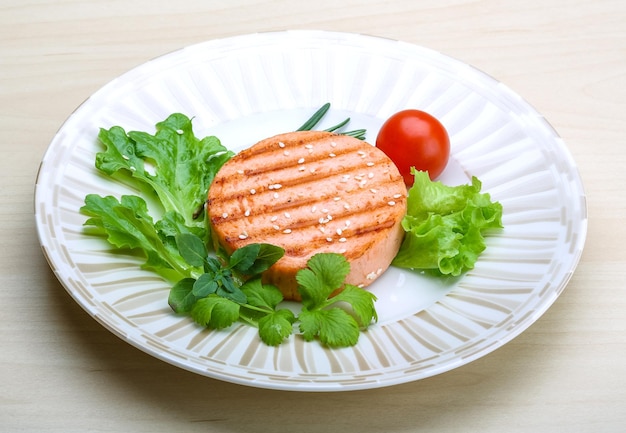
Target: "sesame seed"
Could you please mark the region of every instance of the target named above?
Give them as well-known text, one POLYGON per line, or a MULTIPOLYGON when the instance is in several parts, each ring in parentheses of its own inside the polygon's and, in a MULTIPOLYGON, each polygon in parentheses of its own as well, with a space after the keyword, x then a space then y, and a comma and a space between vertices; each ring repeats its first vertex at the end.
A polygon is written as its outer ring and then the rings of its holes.
POLYGON ((376 273, 374 272, 369 273, 366 277, 367 279, 372 280, 376 278, 376 273))
POLYGON ((329 210, 325 208, 320 211, 323 213, 328 213, 329 211, 329 210))
POLYGON ((368 175, 368 178, 371 179, 374 177, 374 173, 370 172, 368 175))
POLYGON ((321 226, 320 225, 319 230, 323 233, 327 232, 326 231, 325 227, 321 226))
POLYGON ((326 218, 327 218, 328 221, 331 221, 333 218, 329 213, 326 218))
POLYGON ((185 134, 183 133, 185 132, 181 129, 179 129, 175 132, 179 135, 185 134))
POLYGON ((335 153, 331 153, 330 152, 329 157, 333 158, 337 156, 336 155, 335 153))
POLYGON ((347 227, 349 227, 351 225, 351 221, 350 220, 346 220, 345 225, 347 227))
POLYGON ((402 194, 396 194, 392 197, 396 199, 403 197, 402 196, 402 194))
POLYGON ((285 147, 285 143, 281 142, 279 142, 278 145, 280 148, 284 148, 285 147))
POLYGON ((129 160, 130 158, 126 155, 122 155, 123 159, 125 160, 129 160))
POLYGON ((337 143, 333 141, 329 144, 333 147, 333 148, 337 146, 337 143))
POLYGON ((290 229, 286 229, 282 232, 285 234, 289 234, 292 233, 292 230, 290 229))
POLYGON ((361 157, 365 157, 366 156, 366 152, 362 150, 361 150, 357 152, 361 157))
POLYGON ((306 167, 302 166, 298 167, 298 170, 301 171, 305 171, 306 169, 306 167))
POLYGON ((289 219, 290 217, 291 219, 291 215, 287 212, 286 213, 285 211, 284 216, 289 219))
POLYGON ((243 175, 244 174, 244 170, 237 170, 237 173, 243 175))
POLYGON ((313 207, 312 205, 311 212, 313 213, 317 211, 317 207, 314 205, 313 207))
POLYGON ((346 253, 347 250, 344 248, 343 248, 339 250, 339 253, 342 254, 346 253))
POLYGON ((310 173, 313 173, 317 170, 315 168, 311 168, 310 171, 310 173))
POLYGON ((268 189, 272 190, 276 190, 282 188, 282 185, 280 184, 270 184, 268 187, 268 189))
POLYGON ((350 209, 350 205, 348 204, 344 204, 344 209, 348 210, 350 209))
POLYGON ((132 166, 129 167, 130 171, 134 171, 132 172, 136 171, 136 167, 132 166))
POLYGON ((290 154, 291 153, 287 150, 286 150, 283 152, 284 156, 289 156, 290 154))
POLYGON ((378 191, 375 189, 370 189, 370 191, 374 194, 376 194, 378 191))
POLYGON ((365 164, 369 167, 371 167, 375 165, 374 162, 369 162, 365 164))
POLYGON ((271 222, 273 222, 277 221, 278 217, 279 216, 274 215, 276 216, 274 216, 271 218, 271 222))
POLYGON ((310 149, 314 148, 313 147, 311 144, 307 144, 306 143, 305 148, 310 149))
POLYGON ((246 212, 245 210, 244 214, 246 217, 250 216, 251 211, 249 210, 251 209, 246 209, 246 212))
POLYGON ((388 204, 390 206, 394 206, 396 204, 395 201, 389 201, 388 204))
POLYGON ((239 239, 243 240, 249 237, 248 236, 248 235, 245 231, 239 235, 239 239))
POLYGON ((339 242, 344 243, 348 240, 344 237, 343 237, 339 239, 339 242))
POLYGON ((330 237, 328 237, 326 238, 327 242, 331 242, 334 240, 330 237))
POLYGON ((255 193, 256 195, 256 190, 254 189, 250 189, 250 194, 254 195, 255 193))
POLYGON ((341 199, 341 197, 337 197, 339 196, 335 197, 332 199, 335 201, 340 201, 341 199))
POLYGON ((274 193, 273 197, 276 199, 280 198, 279 197, 279 194, 278 193, 274 193))
POLYGON ((280 230, 280 227, 277 225, 273 225, 272 227, 276 230, 280 230))
POLYGON ((337 235, 341 235, 340 236, 342 235, 342 229, 340 228, 339 227, 336 231, 337 235))
POLYGON ((305 160, 304 158, 300 158, 298 161, 298 164, 302 164, 306 161, 305 160))
POLYGON ((222 218, 226 219, 227 217, 228 219, 228 213, 224 212, 222 215, 222 218))

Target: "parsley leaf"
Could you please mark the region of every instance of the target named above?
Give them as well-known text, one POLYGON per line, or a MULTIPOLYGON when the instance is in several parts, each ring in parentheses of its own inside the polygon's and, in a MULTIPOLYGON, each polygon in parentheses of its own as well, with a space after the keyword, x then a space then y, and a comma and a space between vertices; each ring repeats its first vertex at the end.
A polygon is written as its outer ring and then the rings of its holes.
POLYGON ((239 319, 240 305, 232 300, 213 294, 196 301, 191 310, 191 317, 199 324, 212 329, 222 329, 230 326, 239 319))
POLYGON ((293 312, 287 309, 280 309, 260 318, 258 322, 259 332, 260 338, 267 344, 271 346, 277 346, 293 333, 293 323, 295 322, 296 318, 293 312))
POLYGON ((343 255, 335 253, 327 253, 325 254, 315 254, 307 263, 307 268, 299 271, 296 275, 296 279, 299 285, 299 291, 302 297, 302 302, 305 307, 314 307, 324 302, 334 291, 342 286, 346 277, 350 271, 350 265, 343 255))
POLYGON ((296 278, 299 284, 299 289, 302 299, 303 308, 298 317, 300 330, 304 339, 309 342, 319 336, 321 344, 331 347, 342 347, 355 345, 358 341, 360 329, 368 327, 371 322, 378 320, 374 305, 376 298, 372 293, 358 287, 344 283, 346 277, 350 271, 350 264, 343 255, 334 253, 320 253, 311 257, 307 263, 307 268, 298 271, 296 278), (332 295, 341 290, 336 296, 332 295))
POLYGON ((335 307, 336 308, 326 309, 305 310, 299 315, 300 327, 303 337, 307 341, 312 341, 317 335, 322 344, 332 347, 343 347, 355 345, 358 341, 360 331, 359 326, 355 319, 347 312, 341 308, 335 307))

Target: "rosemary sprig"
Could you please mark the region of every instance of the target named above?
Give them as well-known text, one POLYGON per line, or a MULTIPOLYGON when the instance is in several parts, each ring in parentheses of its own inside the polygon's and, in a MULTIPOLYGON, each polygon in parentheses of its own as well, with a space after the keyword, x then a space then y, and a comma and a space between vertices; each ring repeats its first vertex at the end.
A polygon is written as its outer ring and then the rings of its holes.
MULTIPOLYGON (((312 130, 320 121, 323 118, 330 108, 331 103, 326 103, 321 107, 301 126, 296 131, 305 131, 312 130)), ((342 132, 336 132, 344 135, 351 136, 358 139, 363 140, 365 139, 366 129, 357 129, 357 130, 342 132)), ((343 127, 349 123, 350 119, 349 117, 341 122, 331 127, 324 130, 324 131, 329 132, 334 132, 338 131, 343 127)))
POLYGON ((313 129, 319 122, 324 116, 330 107, 330 103, 326 103, 311 116, 301 127, 296 130, 299 131, 308 131, 313 129))

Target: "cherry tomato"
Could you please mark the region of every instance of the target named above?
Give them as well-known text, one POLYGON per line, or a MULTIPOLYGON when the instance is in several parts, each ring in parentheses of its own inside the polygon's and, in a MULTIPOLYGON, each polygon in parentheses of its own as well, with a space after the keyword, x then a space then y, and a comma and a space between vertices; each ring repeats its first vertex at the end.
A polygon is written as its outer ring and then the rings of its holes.
POLYGON ((410 187, 414 181, 411 171, 411 166, 420 171, 427 171, 431 180, 437 178, 444 170, 448 162, 450 150, 450 142, 448 134, 443 125, 433 116, 425 112, 414 109, 407 109, 392 115, 382 126, 377 137, 376 144, 396 165, 403 177, 406 184, 410 187))

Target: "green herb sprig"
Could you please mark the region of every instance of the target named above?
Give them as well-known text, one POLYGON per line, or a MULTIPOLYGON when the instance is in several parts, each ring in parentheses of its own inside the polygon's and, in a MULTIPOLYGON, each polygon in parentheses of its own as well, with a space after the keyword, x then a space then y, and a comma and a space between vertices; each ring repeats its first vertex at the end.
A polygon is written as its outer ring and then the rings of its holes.
POLYGON ((223 329, 240 320, 259 328, 260 337, 266 344, 274 346, 279 344, 292 333, 292 324, 296 321, 293 312, 285 308, 276 309, 283 299, 282 293, 274 286, 261 283, 260 274, 271 266, 283 256, 284 250, 277 246, 261 243, 250 244, 238 249, 231 256, 215 257, 210 255, 203 241, 193 234, 180 234, 176 239, 179 251, 190 266, 203 268, 204 272, 196 278, 188 277, 177 282, 170 291, 167 304, 177 313, 190 315, 197 324, 213 329, 223 329))
POLYGON ((374 303, 376 299, 370 292, 343 282, 350 271, 350 265, 343 255, 331 253, 316 254, 307 263, 307 268, 298 271, 297 276, 303 307, 298 317, 288 308, 278 308, 283 300, 282 293, 274 285, 262 284, 260 274, 282 257, 284 249, 268 244, 252 244, 239 248, 229 257, 211 257, 199 237, 189 234, 182 234, 176 238, 181 253, 191 266, 203 268, 205 272, 196 278, 184 278, 172 287, 168 300, 169 305, 177 313, 190 315, 197 324, 213 329, 222 329, 241 321, 257 327, 262 341, 271 346, 279 345, 295 331, 293 325, 299 322, 299 328, 303 338, 308 342, 318 338, 322 344, 331 347, 344 347, 356 344, 361 330, 377 319, 374 303), (340 289, 339 295, 331 296, 340 289))
MULTIPOLYGON (((328 102, 323 105, 303 124, 295 131, 306 131, 311 130, 319 123, 329 110, 332 105, 328 102)), ((342 128, 349 123, 350 119, 349 117, 341 122, 331 127, 323 130, 329 132, 336 132, 345 135, 354 137, 363 141, 366 137, 366 129, 360 129, 342 132, 337 132, 342 128)))

